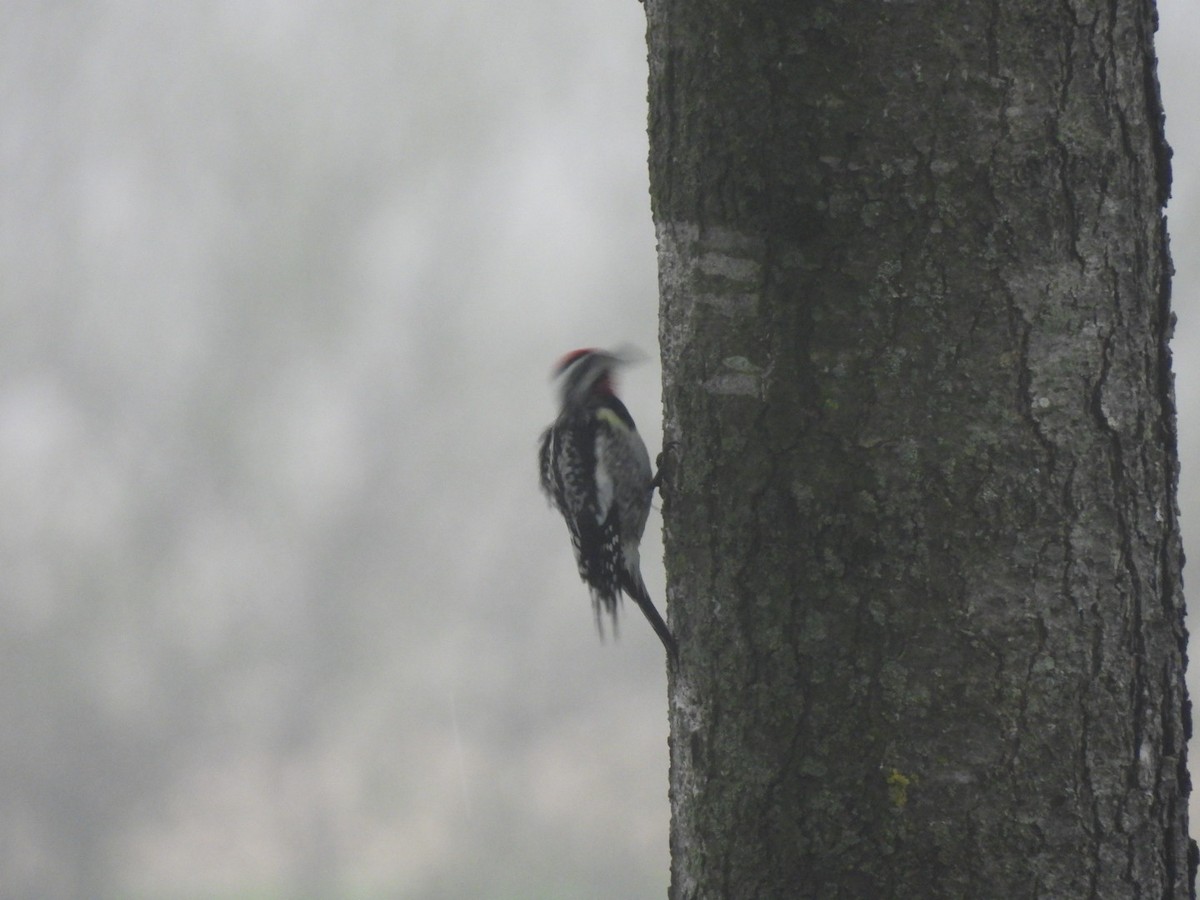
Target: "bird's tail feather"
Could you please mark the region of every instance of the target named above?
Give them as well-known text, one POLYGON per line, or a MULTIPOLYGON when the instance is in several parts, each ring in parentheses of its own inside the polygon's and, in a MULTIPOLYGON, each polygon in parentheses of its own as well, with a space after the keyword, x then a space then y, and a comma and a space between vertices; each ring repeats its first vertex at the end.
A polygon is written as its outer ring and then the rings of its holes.
POLYGON ((677 644, 667 625, 654 605, 639 573, 632 576, 621 572, 621 585, 624 590, 638 605, 660 639, 667 651, 672 664, 677 660, 677 644))

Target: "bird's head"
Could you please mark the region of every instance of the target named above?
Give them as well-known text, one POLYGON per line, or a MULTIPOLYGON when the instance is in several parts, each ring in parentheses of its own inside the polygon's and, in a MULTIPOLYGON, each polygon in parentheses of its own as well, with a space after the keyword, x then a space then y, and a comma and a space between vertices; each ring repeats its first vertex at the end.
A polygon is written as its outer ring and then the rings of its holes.
POLYGON ((561 358, 555 367, 554 374, 560 381, 560 394, 564 408, 585 404, 591 397, 613 394, 615 368, 636 361, 638 357, 635 351, 624 350, 612 352, 591 348, 573 350, 561 358))

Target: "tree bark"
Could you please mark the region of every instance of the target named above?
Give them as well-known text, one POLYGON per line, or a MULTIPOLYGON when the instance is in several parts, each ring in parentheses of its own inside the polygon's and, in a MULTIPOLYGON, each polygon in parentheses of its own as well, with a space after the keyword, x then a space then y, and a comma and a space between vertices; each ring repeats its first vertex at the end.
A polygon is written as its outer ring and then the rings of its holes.
POLYGON ((671 680, 672 898, 1107 898, 1191 896, 1187 833, 1185 642, 1176 502, 1177 458, 1169 348, 1169 262, 1162 211, 1170 181, 1152 41, 1156 13, 1151 2, 849 3, 842 0, 648 0, 652 201, 659 245, 667 482, 664 511, 670 611, 682 658, 671 680))

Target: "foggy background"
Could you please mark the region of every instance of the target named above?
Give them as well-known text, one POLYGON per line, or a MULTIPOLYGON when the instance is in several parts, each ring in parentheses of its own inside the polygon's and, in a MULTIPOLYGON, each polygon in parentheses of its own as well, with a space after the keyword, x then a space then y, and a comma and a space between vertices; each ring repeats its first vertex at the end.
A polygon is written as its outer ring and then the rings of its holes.
MULTIPOLYGON (((668 877, 667 728, 662 646, 628 604, 620 640, 600 645, 561 523, 536 490, 535 439, 555 410, 547 373, 555 357, 576 346, 631 343, 656 356, 656 261, 647 190, 644 15, 637 1, 506 3, 482 1, 329 3, 233 0, 200 4, 7 2, 0 9, 0 898, 620 898, 665 896, 668 877)), ((1200 10, 1191 0, 1162 0, 1158 53, 1176 176, 1171 207, 1185 538, 1194 560, 1200 429, 1199 79, 1194 62, 1200 10)), ((660 445, 659 369, 653 360, 626 373, 622 390, 654 454, 660 445)), ((663 598, 657 511, 643 551, 651 594, 663 598)))

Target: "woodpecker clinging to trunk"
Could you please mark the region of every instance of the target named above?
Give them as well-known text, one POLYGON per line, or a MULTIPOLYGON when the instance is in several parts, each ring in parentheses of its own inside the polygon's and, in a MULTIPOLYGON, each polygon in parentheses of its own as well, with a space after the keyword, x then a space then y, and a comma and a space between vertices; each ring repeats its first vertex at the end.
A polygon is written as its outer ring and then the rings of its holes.
POLYGON ((622 590, 637 603, 674 660, 677 646, 668 628, 649 597, 639 569, 639 548, 657 479, 652 475, 648 452, 625 405, 613 394, 613 370, 627 359, 593 348, 568 353, 559 363, 561 409, 555 421, 540 437, 540 486, 567 522, 581 578, 590 588, 598 626, 602 611, 611 614, 615 630, 619 597, 622 590))

